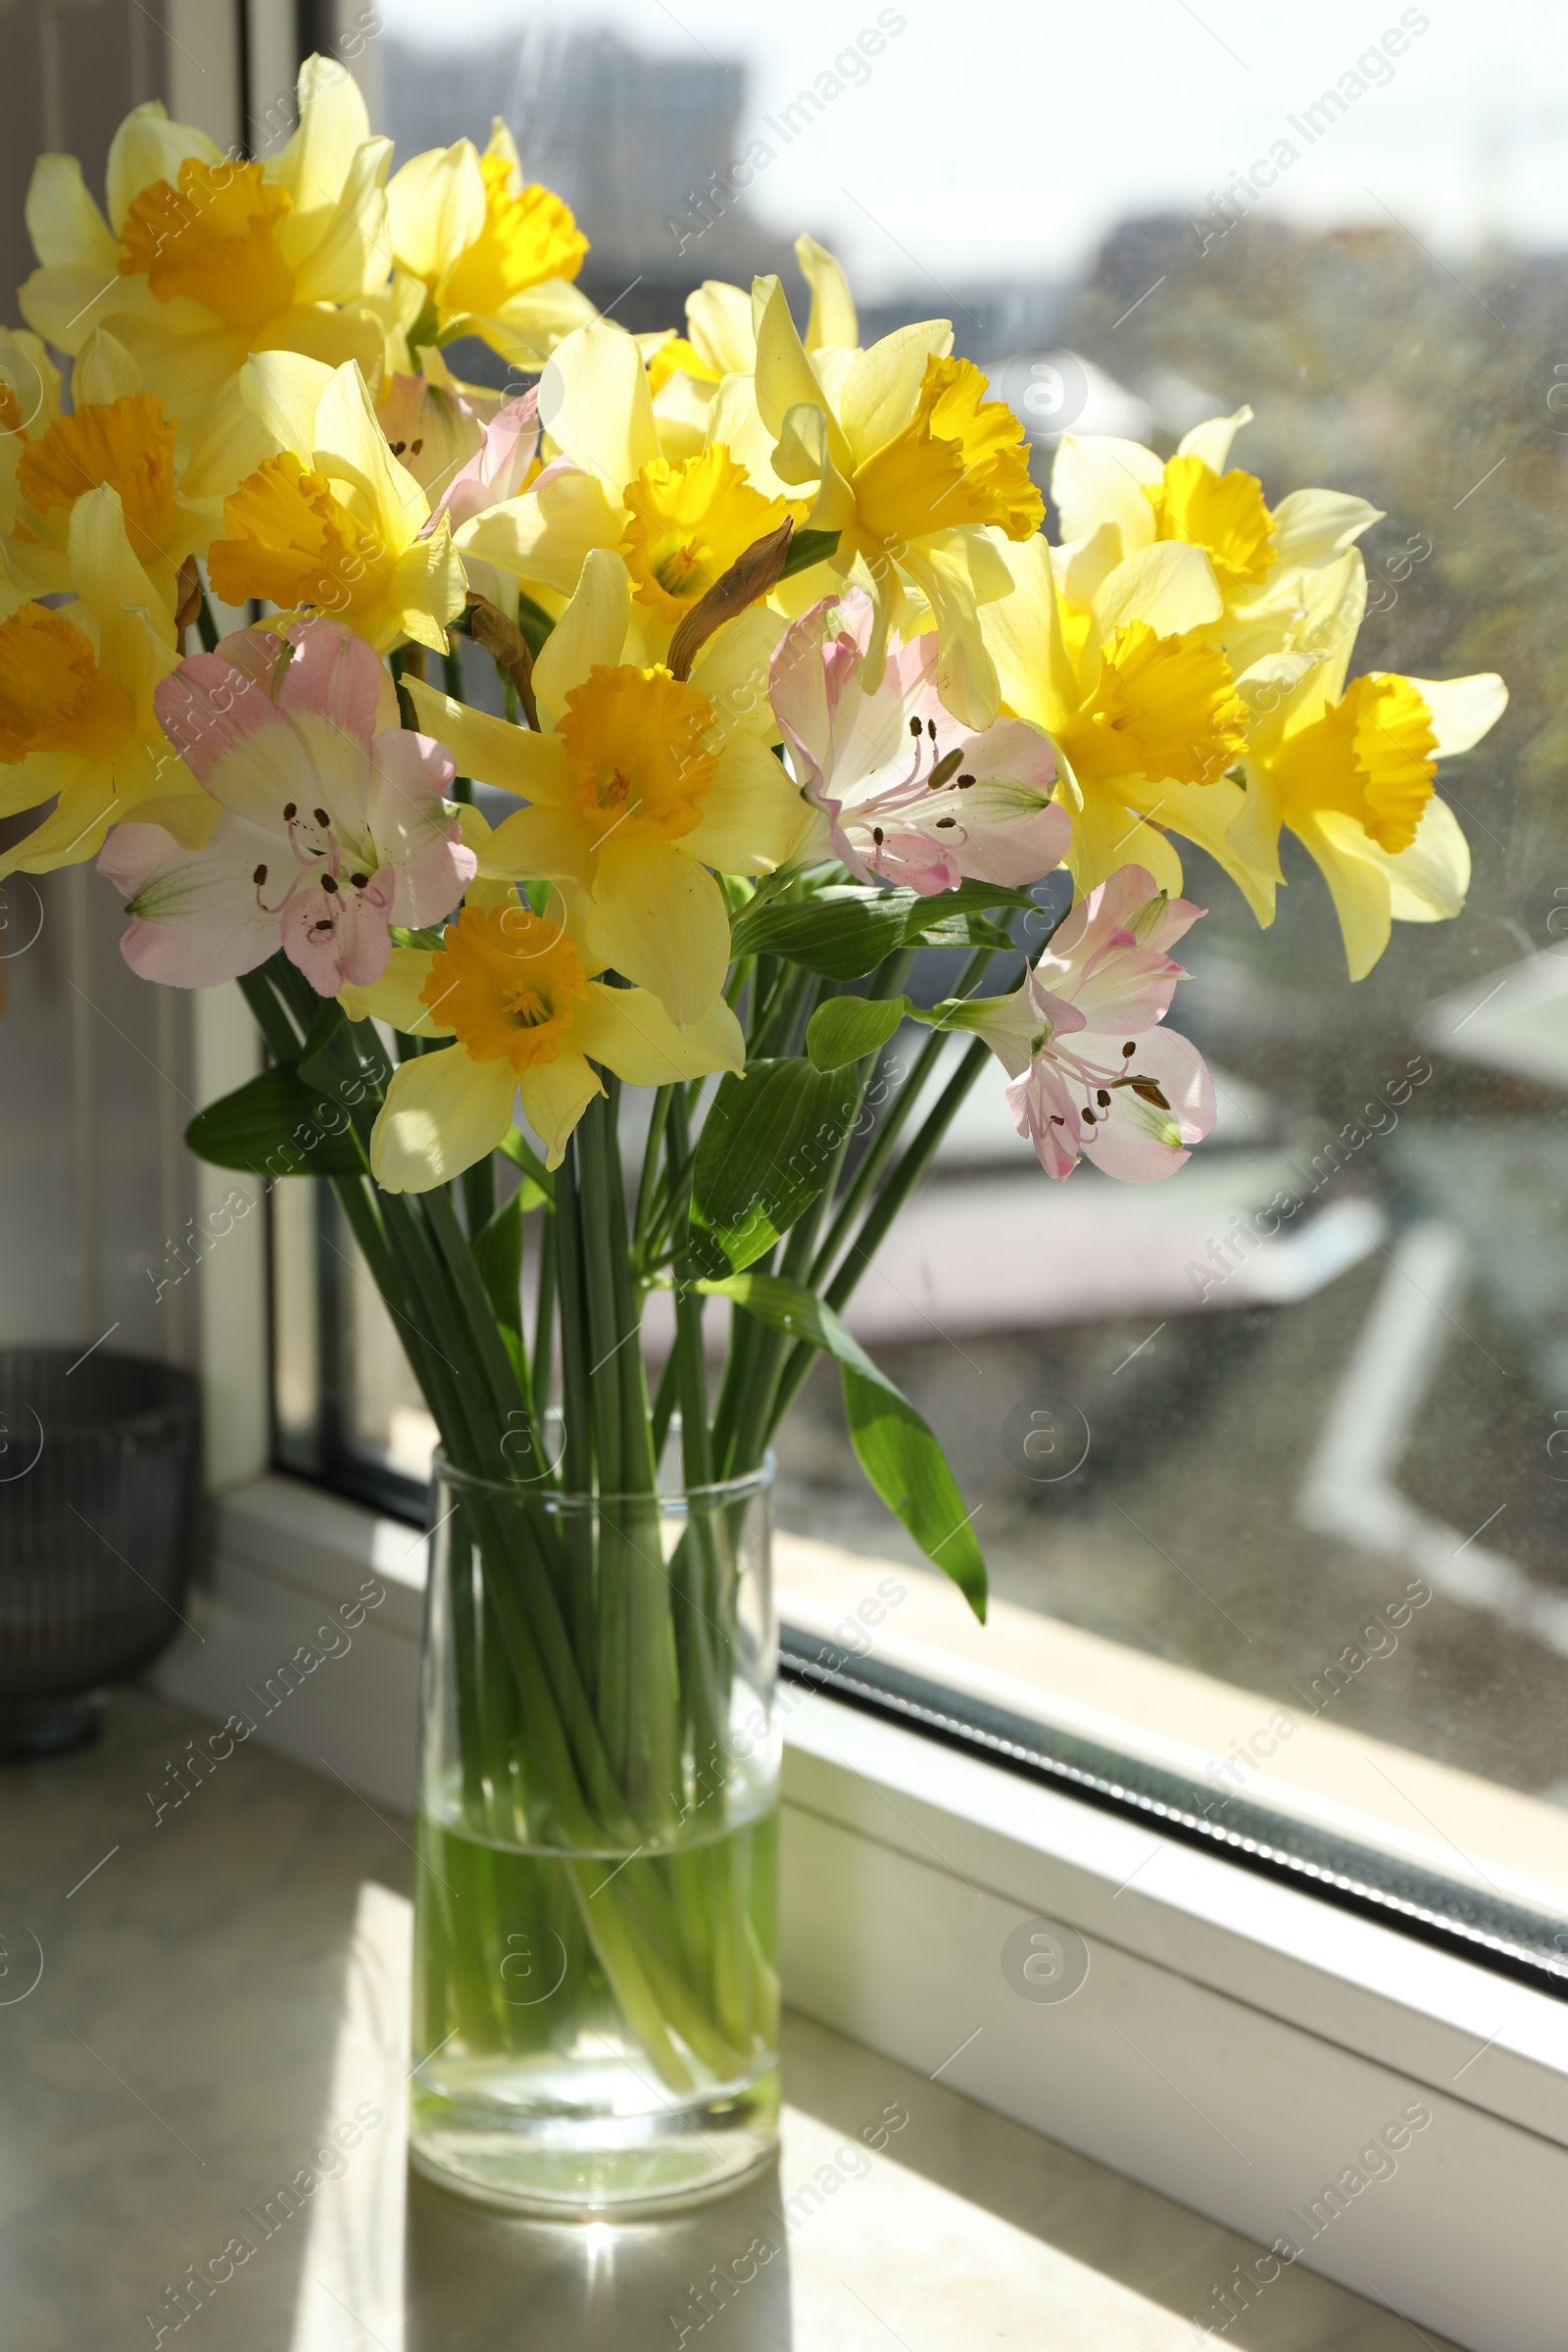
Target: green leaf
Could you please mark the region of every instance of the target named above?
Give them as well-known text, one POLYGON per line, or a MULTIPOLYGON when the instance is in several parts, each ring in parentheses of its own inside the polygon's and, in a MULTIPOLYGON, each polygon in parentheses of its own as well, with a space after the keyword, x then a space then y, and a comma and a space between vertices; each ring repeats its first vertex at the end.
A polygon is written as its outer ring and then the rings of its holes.
MULTIPOLYGON (((913 901, 905 928, 903 945, 939 944, 970 945, 964 922, 997 907, 1039 909, 1029 890, 965 879, 953 889, 929 895, 899 894, 913 901)), ((991 943, 983 935, 972 942, 976 945, 991 943)), ((1010 936, 1004 935, 1003 945, 1011 945, 1010 936)))
POLYGON ((195 1155, 211 1164, 276 1178, 289 1175, 324 1177, 362 1175, 367 1163, 344 1107, 303 1080, 294 1064, 270 1066, 234 1092, 198 1113, 186 1128, 185 1141, 195 1155))
POLYGON ((919 944, 930 947, 978 948, 984 946, 1002 952, 1016 949, 1016 944, 1008 931, 981 914, 970 913, 953 916, 928 926, 921 935, 919 944))
POLYGON ((840 1364, 846 1418, 852 1443, 871 1486, 910 1532, 928 1557, 956 1583, 978 1619, 985 1620, 987 1569, 956 1483, 932 1430, 850 1334, 836 1313, 805 1287, 777 1276, 742 1273, 728 1278, 699 1282, 701 1292, 724 1296, 777 1330, 832 1355, 840 1364))
POLYGON ((895 1032, 910 1008, 908 999, 901 995, 892 999, 831 998, 817 1006, 808 1023, 806 1040, 808 1056, 817 1071, 834 1071, 878 1051, 895 1032))
POLYGON ((752 1062, 743 1078, 725 1074, 706 1119, 695 1159, 691 1220, 691 1254, 702 1273, 735 1273, 770 1250, 822 1190, 856 1115, 858 1091, 852 1075, 816 1072, 805 1057, 752 1062))
MULTIPOLYGON (((732 932, 732 953, 736 957, 760 953, 778 954, 821 976, 839 979, 863 977, 899 949, 928 944, 967 945, 967 932, 956 925, 993 907, 1035 907, 1030 892, 967 879, 954 889, 924 896, 909 889, 829 885, 805 900, 770 900, 738 915, 732 932)), ((987 929, 973 944, 994 944, 987 929)))
POLYGON ((470 1240, 470 1250, 499 1326, 520 1341, 521 1333, 521 1289, 525 1184, 501 1206, 470 1240))
POLYGON ((554 1206, 555 1179, 524 1140, 514 1126, 496 1148, 522 1171, 524 1180, 519 1197, 523 1196, 523 1213, 545 1201, 554 1206))
POLYGON ((738 917, 732 935, 732 954, 738 957, 760 953, 778 954, 819 975, 837 979, 863 977, 902 946, 909 909, 917 894, 902 891, 874 891, 854 887, 831 887, 805 901, 771 901, 738 917))
POLYGON ((789 552, 779 576, 781 581, 832 556, 837 550, 841 534, 837 531, 813 531, 797 529, 792 537, 789 552))

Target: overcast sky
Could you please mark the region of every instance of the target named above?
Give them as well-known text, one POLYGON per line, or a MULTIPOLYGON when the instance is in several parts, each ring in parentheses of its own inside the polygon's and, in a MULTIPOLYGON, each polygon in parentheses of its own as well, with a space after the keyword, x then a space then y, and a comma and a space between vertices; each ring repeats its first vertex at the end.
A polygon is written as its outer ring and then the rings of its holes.
POLYGON ((1568 245, 1568 11, 1561 0, 1447 0, 1409 10, 1383 0, 1316 0, 1309 9, 1264 0, 911 0, 880 13, 885 24, 906 19, 867 72, 787 147, 762 127, 880 16, 869 0, 792 0, 788 7, 739 0, 553 0, 525 9, 514 0, 379 0, 387 29, 404 40, 489 39, 520 24, 607 24, 648 53, 743 62, 748 70, 742 143, 760 133, 779 150, 749 200, 758 216, 792 230, 807 220, 828 225, 866 293, 908 282, 914 270, 904 247, 938 276, 1073 275, 1109 222, 1131 211, 1172 207, 1203 212, 1231 175, 1283 137, 1300 151, 1265 201, 1284 216, 1314 220, 1387 220, 1386 208, 1446 253, 1466 252, 1490 229, 1537 246, 1568 245), (1309 146, 1289 124, 1400 19, 1429 25, 1323 136, 1309 146))

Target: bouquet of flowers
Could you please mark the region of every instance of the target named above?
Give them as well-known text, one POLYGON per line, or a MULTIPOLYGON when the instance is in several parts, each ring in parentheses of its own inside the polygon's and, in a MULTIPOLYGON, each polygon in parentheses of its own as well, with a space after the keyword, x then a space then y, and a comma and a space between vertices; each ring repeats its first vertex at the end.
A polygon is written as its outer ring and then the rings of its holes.
POLYGON ((1199 1052, 1167 1023, 1191 925, 1180 844, 1195 842, 1268 924, 1288 827, 1322 869, 1356 977, 1384 953, 1393 921, 1452 917, 1469 879, 1465 840, 1433 776, 1499 714, 1501 681, 1347 674, 1365 601, 1361 498, 1305 488, 1273 505, 1230 452, 1250 411, 1198 425, 1169 459, 1126 441, 1064 436, 1054 464, 1054 545, 1020 425, 939 319, 906 325, 864 350, 841 267, 803 236, 804 332, 776 276, 693 293, 684 331, 637 337, 597 315, 573 283, 587 245, 564 202, 525 179, 507 129, 389 168, 349 75, 318 58, 302 71, 298 130, 267 161, 245 161, 144 106, 116 134, 101 213, 70 157, 39 160, 26 213, 39 263, 0 342, 0 812, 44 811, 2 863, 35 873, 91 857, 124 900, 131 969, 179 988, 239 981, 267 1042, 268 1067, 193 1121, 192 1150, 225 1167, 330 1182, 441 1432, 421 1778, 416 2148, 431 2167, 483 2191, 576 2210, 704 2185, 765 2153, 776 2092, 771 1825, 776 1762, 762 1513, 769 1442, 817 1352, 837 1361, 850 1445, 920 1548, 984 1611, 981 1548, 934 1434, 846 1330, 841 1312, 966 1095, 993 1066, 1046 1177, 1169 1178, 1213 1126, 1213 1089, 1199 1052), (444 353, 476 335, 511 367, 504 394, 459 379, 444 353), (962 963, 940 1003, 908 995, 920 950, 962 963), (651 1381, 640 1335, 657 1291, 673 1336, 651 1381), (895 1088, 883 1055, 909 1025, 930 1033, 895 1088))

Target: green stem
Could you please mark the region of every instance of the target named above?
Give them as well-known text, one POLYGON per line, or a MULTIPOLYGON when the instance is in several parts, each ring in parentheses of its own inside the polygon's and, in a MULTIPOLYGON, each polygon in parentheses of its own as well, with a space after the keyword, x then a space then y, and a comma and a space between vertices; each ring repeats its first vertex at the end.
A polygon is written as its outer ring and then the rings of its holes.
MULTIPOLYGON (((860 1209, 875 1185, 911 1111, 940 1057, 946 1032, 938 1031, 926 1041, 913 1068, 862 1156, 839 1203, 827 1238, 811 1263, 808 1281, 817 1290, 837 1258, 860 1209)), ((981 948, 969 960, 954 993, 956 998, 966 998, 977 987, 996 956, 991 948, 981 948)))
MULTIPOLYGON (((853 1293, 900 1209, 923 1175, 944 1135, 985 1064, 990 1049, 977 1037, 933 1108, 914 1143, 898 1163, 825 1295, 826 1303, 839 1312, 853 1293)), ((809 1370, 812 1351, 804 1342, 795 1348, 778 1385, 769 1425, 770 1432, 777 1429, 809 1370)))

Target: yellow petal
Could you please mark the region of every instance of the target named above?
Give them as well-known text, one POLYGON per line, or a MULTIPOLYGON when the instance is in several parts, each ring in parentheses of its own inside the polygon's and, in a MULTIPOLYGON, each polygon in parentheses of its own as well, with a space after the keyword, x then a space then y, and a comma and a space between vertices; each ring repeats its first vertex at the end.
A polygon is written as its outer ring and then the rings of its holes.
POLYGON ((947 358, 954 342, 951 322, 936 319, 906 326, 881 339, 857 360, 843 385, 840 417, 857 464, 861 464, 881 448, 914 416, 928 357, 947 358))
POLYGON ((610 1068, 628 1085, 654 1087, 721 1070, 742 1071, 745 1063, 745 1040, 735 1015, 721 997, 701 1020, 677 1029, 659 999, 643 988, 617 989, 593 985, 572 1023, 572 1038, 591 1058, 610 1068))
POLYGON ((708 280, 686 299, 686 315, 691 340, 701 359, 722 376, 733 372, 750 376, 755 371, 756 342, 753 328, 751 297, 741 289, 721 281, 708 280))
POLYGON ((319 401, 311 444, 318 468, 332 478, 352 483, 368 503, 389 554, 401 552, 428 518, 428 502, 418 483, 395 459, 378 421, 364 375, 356 366, 346 365, 335 369, 319 401))
POLYGON ((298 122, 296 129, 269 167, 269 176, 288 192, 296 215, 309 220, 341 200, 356 155, 371 133, 365 100, 351 73, 337 60, 318 54, 306 59, 297 75, 298 122))
POLYGON ((79 163, 71 155, 47 154, 39 157, 33 168, 25 207, 25 221, 31 241, 43 269, 82 269, 113 277, 118 270, 119 249, 116 240, 84 183, 79 163))
POLYGON ((997 715, 1001 695, 998 673, 983 638, 963 533, 954 532, 907 549, 902 566, 929 602, 939 632, 938 687, 943 706, 964 725, 976 729, 988 727, 997 715))
POLYGON ((310 452, 317 405, 330 380, 330 371, 317 362, 279 350, 257 355, 245 363, 209 407, 202 433, 186 466, 182 484, 185 495, 196 500, 221 499, 282 450, 310 452))
MULTIPOLYGON (((326 201, 292 214, 279 223, 275 238, 279 253, 293 265, 296 305, 355 301, 379 294, 386 278, 389 249, 385 181, 392 144, 388 138, 369 138, 357 147, 341 183, 327 195, 328 182, 319 183, 326 201)), ((368 380, 375 381, 375 368, 367 367, 368 380)))
POLYGON ((436 289, 464 250, 481 234, 486 220, 486 192, 477 153, 471 141, 464 139, 445 149, 433 149, 414 157, 391 177, 387 191, 391 244, 396 265, 436 289))
POLYGON ((770 660, 787 624, 786 616, 763 606, 753 606, 715 633, 705 646, 691 671, 689 684, 712 703, 717 727, 726 739, 745 734, 767 746, 780 738, 768 698, 770 660))
POLYGON ((418 679, 405 678, 404 684, 413 701, 421 730, 446 745, 456 759, 459 771, 532 802, 569 803, 575 776, 559 736, 537 733, 463 704, 418 679))
POLYGON ((858 325, 856 306, 844 271, 834 255, 806 233, 796 239, 795 256, 811 292, 810 308, 806 339, 806 350, 810 354, 825 346, 855 348, 858 343, 858 325))
POLYGON ((1216 860, 1240 890, 1259 922, 1266 925, 1272 917, 1278 858, 1271 845, 1261 859, 1250 855, 1248 842, 1238 840, 1233 830, 1246 810, 1250 796, 1225 776, 1208 783, 1163 782, 1145 793, 1133 787, 1133 804, 1152 820, 1198 843, 1216 860))
POLYGON ((757 405, 755 382, 750 373, 725 375, 708 404, 705 428, 707 444, 723 446, 747 473, 751 485, 765 497, 791 496, 791 488, 775 470, 773 461, 777 436, 765 423, 757 405))
POLYGON ((433 959, 431 951, 394 946, 386 971, 378 981, 366 987, 345 983, 338 997, 350 1021, 377 1019, 404 1035, 418 1037, 452 1034, 447 1024, 422 1002, 420 993, 428 981, 433 959))
POLYGON ((95 327, 81 347, 72 372, 72 403, 74 410, 89 404, 107 405, 121 398, 134 396, 141 391, 140 369, 122 344, 104 327, 95 327))
POLYGON ((1293 820, 1293 827, 1324 874, 1334 901, 1344 939, 1349 975, 1353 981, 1364 977, 1378 960, 1390 941, 1392 909, 1391 884, 1375 847, 1356 820, 1334 811, 1307 813, 1293 820))
POLYGON ((595 320, 567 336, 555 351, 541 388, 541 419, 565 456, 597 476, 614 504, 644 466, 657 461, 661 453, 646 373, 636 340, 608 320, 595 320))
POLYGON ((456 542, 464 557, 485 562, 529 584, 542 585, 569 599, 577 585, 590 551, 616 547, 626 522, 618 501, 612 505, 600 481, 590 473, 572 470, 480 514, 460 528, 456 542))
POLYGON ((1090 645, 1101 645, 1121 625, 1143 619, 1160 636, 1184 634, 1218 620, 1225 608, 1209 560, 1200 547, 1168 540, 1142 549, 1115 567, 1104 580, 1094 602, 1090 645))
POLYGON ((1486 734, 1501 714, 1508 702, 1508 689, 1497 673, 1477 673, 1458 679, 1442 681, 1411 678, 1407 682, 1420 694, 1430 710, 1436 741, 1436 758, 1449 757, 1467 751, 1486 734))
POLYGON ((564 341, 598 317, 592 302, 575 284, 558 276, 517 292, 492 312, 472 315, 474 328, 497 353, 519 368, 543 368, 564 341))
POLYGON ((241 370, 239 380, 244 403, 279 448, 308 453, 314 449, 317 414, 331 386, 334 371, 317 359, 279 348, 256 354, 241 370))
POLYGON ((464 611, 467 584, 461 560, 453 546, 446 516, 442 516, 435 530, 426 537, 414 539, 392 564, 386 600, 406 635, 441 654, 447 650, 446 626, 464 611))
POLYGON ((70 564, 83 603, 97 622, 99 664, 140 709, 156 683, 177 661, 172 620, 164 602, 129 548, 119 494, 107 485, 85 492, 73 507, 69 527, 70 564))
POLYGON ((397 1068, 371 1134, 370 1158, 375 1181, 388 1193, 424 1192, 458 1175, 496 1148, 510 1129, 517 1079, 509 1059, 474 1061, 460 1045, 414 1056, 397 1068))
POLYGON ((729 920, 719 884, 680 845, 643 838, 609 841, 598 857, 587 934, 588 947, 609 966, 657 995, 679 1027, 699 1020, 709 1011, 721 992, 729 956, 729 920))
POLYGON ((150 184, 163 179, 177 186, 181 164, 189 157, 211 166, 222 166, 221 152, 205 132, 169 120, 161 103, 155 101, 135 108, 122 123, 112 139, 106 166, 106 193, 110 224, 118 234, 122 231, 134 197, 150 184))
POLYGON ((369 306, 334 308, 323 304, 298 304, 270 321, 256 337, 258 350, 291 350, 309 356, 332 370, 346 365, 356 367, 372 389, 378 389, 385 357, 386 334, 383 322, 369 306))
POLYGON ((565 1144, 590 1102, 606 1090, 583 1054, 566 1049, 554 1061, 535 1063, 522 1073, 518 1083, 523 1111, 528 1124, 544 1148, 547 1168, 555 1169, 564 1157, 565 1144))
POLYGON ((1344 556, 1356 539, 1375 522, 1383 518, 1383 512, 1355 495, 1310 488, 1288 494, 1272 512, 1275 531, 1274 549, 1276 564, 1314 567, 1344 556))
POLYGON ((1052 497, 1058 510, 1061 538, 1065 543, 1088 537, 1103 523, 1112 522, 1120 529, 1123 557, 1153 541, 1154 512, 1141 485, 1161 482, 1164 466, 1151 450, 1114 436, 1084 436, 1067 433, 1061 439, 1052 473, 1052 497))
POLYGON ((1081 700, 1077 678, 1065 645, 1050 549, 1041 533, 1013 543, 995 531, 990 543, 1013 581, 1010 595, 980 608, 980 629, 996 665, 1002 696, 1010 711, 1054 734, 1081 700))
POLYGON ((585 682, 595 665, 614 666, 620 660, 630 614, 630 585, 624 564, 614 551, 601 548, 586 555, 578 584, 534 664, 533 683, 541 713, 557 718, 564 711, 569 691, 585 682))
POLYGON ((1427 922, 1451 919, 1461 911, 1469 886, 1471 869, 1470 849, 1451 808, 1435 794, 1427 803, 1411 845, 1392 856, 1364 837, 1358 852, 1382 870, 1390 886, 1392 914, 1396 920, 1427 922))
MULTIPOLYGON (((54 810, 39 826, 0 857, 0 878, 16 870, 42 873, 95 857, 102 846, 112 820, 121 813, 113 791, 110 769, 97 765, 79 765, 76 781, 62 791, 54 810)), ((32 762, 22 763, 30 770, 32 762)))
POLYGON ((836 418, 828 412, 826 398, 795 327, 778 278, 759 278, 754 289, 754 317, 757 322, 757 362, 754 381, 757 406, 761 418, 775 437, 782 433, 788 410, 803 404, 815 404, 827 416, 827 445, 835 466, 846 477, 855 469, 850 446, 836 418))
POLYGON ((748 875, 774 870, 790 857, 805 827, 808 811, 799 792, 769 749, 751 737, 733 740, 720 755, 697 828, 681 838, 681 848, 690 856, 727 874, 748 875))
POLYGON ((1253 411, 1245 405, 1231 416, 1208 419, 1192 428, 1179 443, 1177 456, 1197 456, 1216 473, 1222 473, 1228 466, 1231 446, 1236 431, 1253 420, 1253 411))
POLYGON ((1077 895, 1084 896, 1121 866, 1131 863, 1143 865, 1161 888, 1180 896, 1183 878, 1179 857, 1165 835, 1127 807, 1114 786, 1086 781, 1081 787, 1082 807, 1074 810, 1067 859, 1077 895))
POLYGON ((479 853, 479 874, 484 879, 518 880, 543 879, 574 883, 586 890, 593 874, 590 832, 573 808, 540 806, 519 809, 505 819, 479 853))

